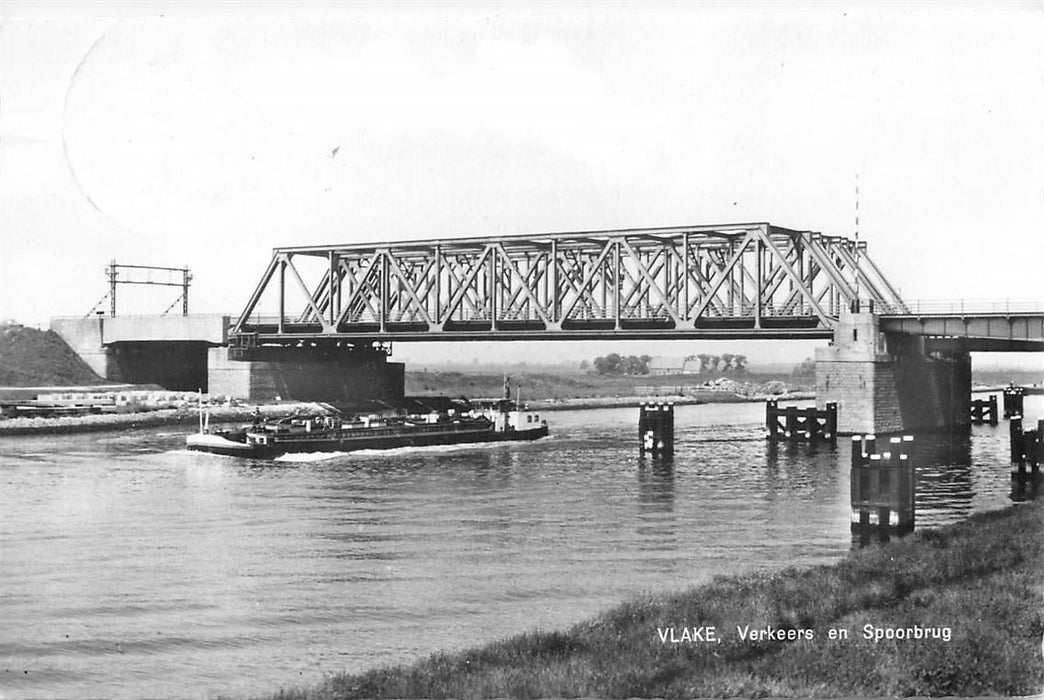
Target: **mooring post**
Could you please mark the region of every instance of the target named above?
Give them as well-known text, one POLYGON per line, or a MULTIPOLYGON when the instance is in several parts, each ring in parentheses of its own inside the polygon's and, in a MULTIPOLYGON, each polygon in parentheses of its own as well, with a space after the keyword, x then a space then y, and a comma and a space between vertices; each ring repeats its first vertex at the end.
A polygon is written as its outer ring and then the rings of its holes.
POLYGON ((1009 426, 1010 450, 1011 463, 1019 465, 1019 472, 1024 471, 1024 465, 1022 443, 1022 422, 1021 415, 1011 415, 1009 426))
POLYGON ((794 406, 779 407, 777 400, 766 400, 766 435, 769 440, 786 440, 794 442, 805 440, 813 443, 819 440, 826 440, 835 445, 837 440, 837 404, 833 402, 827 404, 823 410, 815 407, 801 408, 794 406))
POLYGON ((876 528, 881 541, 887 541, 892 531, 901 534, 914 530, 915 517, 915 473, 912 457, 913 436, 897 436, 888 438, 888 449, 880 454, 875 451, 875 435, 852 436, 851 445, 852 470, 851 475, 852 526, 860 532, 861 537, 868 538, 870 529, 876 528))
POLYGON ((642 403, 640 407, 639 420, 639 446, 641 455, 648 453, 654 456, 673 456, 674 440, 674 404, 646 404, 642 403))
POLYGON ((1004 417, 1007 419, 1016 415, 1021 416, 1023 412, 1024 401, 1023 400, 1025 390, 1021 387, 1010 386, 1004 390, 1004 417))
POLYGON ((915 487, 916 481, 914 471, 908 454, 904 453, 899 455, 899 500, 898 527, 901 532, 913 532, 915 525, 915 487))
POLYGON ((913 449, 913 444, 914 438, 911 434, 902 436, 903 453, 907 455, 912 455, 913 449))
POLYGON ((891 508, 886 504, 882 504, 880 500, 887 499, 891 491, 890 477, 893 470, 889 468, 884 455, 873 453, 870 457, 870 465, 877 473, 877 490, 875 495, 878 506, 878 536, 880 541, 888 541, 890 533, 891 508))
POLYGON ((775 440, 778 435, 778 400, 771 399, 766 402, 766 427, 769 440, 775 440))
POLYGON ((1040 435, 1036 429, 1024 430, 1022 434, 1023 453, 1024 459, 1034 474, 1037 473, 1039 466, 1039 449, 1040 435))
POLYGON ((889 438, 889 451, 886 453, 889 457, 889 466, 898 467, 900 463, 900 458, 902 450, 902 437, 897 436, 889 438))
POLYGON ((818 418, 816 408, 807 408, 804 412, 804 435, 805 439, 811 442, 815 442, 818 436, 818 418))
POLYGON ((793 406, 789 406, 784 409, 785 419, 785 430, 784 434, 786 438, 793 439, 797 437, 797 424, 798 422, 797 407, 793 406))
POLYGON ((1038 474, 1041 458, 1041 454, 1044 449, 1044 419, 1039 419, 1037 425, 1035 437, 1034 454, 1034 459, 1032 467, 1032 470, 1035 475, 1038 474))
POLYGON ((851 467, 856 468, 863 465, 863 456, 862 437, 858 435, 853 435, 851 439, 851 467))
POLYGON ((674 403, 668 403, 667 406, 665 431, 667 439, 665 446, 665 456, 673 456, 674 450, 674 403))
POLYGON ((643 455, 652 447, 651 442, 647 442, 647 436, 649 433, 649 423, 648 412, 646 404, 644 402, 640 404, 640 409, 638 423, 638 431, 640 454, 643 455))
POLYGON ((998 424, 998 406, 996 394, 990 394, 989 398, 989 402, 990 424, 994 426, 998 424))

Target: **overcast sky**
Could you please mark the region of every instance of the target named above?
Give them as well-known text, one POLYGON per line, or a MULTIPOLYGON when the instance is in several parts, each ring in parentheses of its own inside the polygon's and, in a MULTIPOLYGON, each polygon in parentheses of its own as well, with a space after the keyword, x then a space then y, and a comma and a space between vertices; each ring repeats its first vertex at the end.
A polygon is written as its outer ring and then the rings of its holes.
MULTIPOLYGON (((852 236, 855 174, 860 180, 860 233, 874 259, 907 299, 1044 299, 1044 14, 1041 3, 531 4, 527 4, 256 5, 249 16, 233 5, 5 3, 0 31, 0 317, 45 326, 50 316, 86 314, 104 293, 106 262, 191 267, 193 312, 238 312, 256 284, 275 246, 572 230, 755 221, 852 236)), ((177 293, 157 299, 127 293, 128 309, 160 313, 177 293)), ((546 345, 550 357, 571 354, 558 345, 546 345)))

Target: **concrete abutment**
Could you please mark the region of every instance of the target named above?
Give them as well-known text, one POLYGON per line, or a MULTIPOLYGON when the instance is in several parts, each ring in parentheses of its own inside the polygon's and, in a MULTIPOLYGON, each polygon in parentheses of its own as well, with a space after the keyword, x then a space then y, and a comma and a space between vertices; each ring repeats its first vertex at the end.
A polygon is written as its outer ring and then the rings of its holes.
POLYGON ((404 364, 389 362, 386 353, 378 350, 339 348, 294 348, 264 347, 253 350, 249 360, 232 360, 227 342, 228 317, 216 315, 163 317, 146 316, 67 318, 52 319, 51 327, 97 374, 111 381, 141 384, 154 384, 170 390, 202 390, 211 394, 252 401, 323 401, 342 405, 373 406, 374 402, 397 403, 404 397, 404 364))
POLYGON ((924 337, 880 332, 875 314, 855 312, 842 315, 832 344, 816 351, 816 388, 817 406, 824 407, 829 401, 838 403, 838 433, 845 434, 888 433, 964 428, 970 425, 971 360, 968 352, 926 353, 924 337))

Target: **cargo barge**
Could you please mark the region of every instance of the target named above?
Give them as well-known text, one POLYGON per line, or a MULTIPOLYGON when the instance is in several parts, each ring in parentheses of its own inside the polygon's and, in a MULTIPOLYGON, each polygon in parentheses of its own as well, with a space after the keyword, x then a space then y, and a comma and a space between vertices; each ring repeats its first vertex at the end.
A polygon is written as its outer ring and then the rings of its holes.
POLYGON ((252 424, 232 429, 211 429, 202 419, 200 432, 188 436, 186 442, 188 449, 222 455, 261 459, 272 459, 290 453, 343 452, 457 444, 536 440, 548 435, 548 425, 538 414, 506 401, 497 401, 483 407, 464 406, 421 414, 391 415, 346 415, 327 405, 321 414, 295 415, 273 420, 264 420, 257 416, 252 424))

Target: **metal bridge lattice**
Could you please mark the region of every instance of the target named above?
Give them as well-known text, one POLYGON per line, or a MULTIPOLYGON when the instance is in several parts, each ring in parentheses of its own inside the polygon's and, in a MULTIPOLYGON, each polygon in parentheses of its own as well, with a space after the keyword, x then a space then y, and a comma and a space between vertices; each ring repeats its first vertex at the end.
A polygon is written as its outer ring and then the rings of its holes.
POLYGON ((379 243, 278 248, 231 332, 261 344, 321 341, 375 342, 389 340, 684 338, 829 338, 841 310, 860 298, 902 308, 902 300, 867 254, 865 242, 756 223, 379 243))

